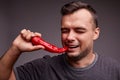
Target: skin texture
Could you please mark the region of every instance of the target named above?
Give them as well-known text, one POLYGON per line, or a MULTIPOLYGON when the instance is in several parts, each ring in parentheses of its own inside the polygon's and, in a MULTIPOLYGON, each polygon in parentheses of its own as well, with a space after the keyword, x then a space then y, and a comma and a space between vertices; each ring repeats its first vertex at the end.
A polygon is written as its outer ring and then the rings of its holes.
POLYGON ((96 40, 98 38, 99 34, 99 27, 95 28, 95 25, 94 25, 92 16, 89 11, 88 11, 85 9, 81 9, 77 11, 72 14, 66 15, 62 17, 62 21, 61 24, 62 22, 61 34, 63 45, 67 46, 68 48, 68 52, 67 50, 66 54, 68 61, 70 64, 71 65, 75 67, 84 67, 90 64, 91 64, 94 59, 95 55, 93 53, 93 44, 94 40, 96 40))

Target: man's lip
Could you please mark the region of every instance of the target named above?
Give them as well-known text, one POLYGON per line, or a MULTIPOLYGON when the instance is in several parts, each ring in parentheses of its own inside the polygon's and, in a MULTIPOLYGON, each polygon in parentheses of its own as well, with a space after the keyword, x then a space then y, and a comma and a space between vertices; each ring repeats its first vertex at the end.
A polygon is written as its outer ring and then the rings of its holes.
POLYGON ((70 49, 79 47, 79 45, 69 45, 68 48, 70 48, 70 49))

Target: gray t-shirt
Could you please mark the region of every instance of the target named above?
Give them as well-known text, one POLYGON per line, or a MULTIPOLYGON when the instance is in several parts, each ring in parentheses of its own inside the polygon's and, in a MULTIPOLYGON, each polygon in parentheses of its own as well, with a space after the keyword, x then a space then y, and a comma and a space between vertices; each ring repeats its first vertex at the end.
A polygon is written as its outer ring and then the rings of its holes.
POLYGON ((96 55, 94 62, 88 66, 84 68, 74 68, 70 66, 67 62, 65 58, 65 55, 63 54, 61 55, 60 55, 52 57, 46 56, 42 58, 35 60, 25 64, 18 67, 17 67, 15 72, 18 76, 17 80, 120 80, 120 67, 119 63, 116 62, 118 61, 113 60, 113 59, 101 56, 97 54, 96 55))

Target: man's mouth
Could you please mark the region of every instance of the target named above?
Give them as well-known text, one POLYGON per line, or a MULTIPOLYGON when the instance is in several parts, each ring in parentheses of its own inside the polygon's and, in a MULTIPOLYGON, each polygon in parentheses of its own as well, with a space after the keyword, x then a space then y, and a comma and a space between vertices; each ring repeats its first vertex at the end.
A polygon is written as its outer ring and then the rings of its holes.
POLYGON ((70 49, 78 48, 80 46, 78 45, 72 45, 67 47, 70 49))

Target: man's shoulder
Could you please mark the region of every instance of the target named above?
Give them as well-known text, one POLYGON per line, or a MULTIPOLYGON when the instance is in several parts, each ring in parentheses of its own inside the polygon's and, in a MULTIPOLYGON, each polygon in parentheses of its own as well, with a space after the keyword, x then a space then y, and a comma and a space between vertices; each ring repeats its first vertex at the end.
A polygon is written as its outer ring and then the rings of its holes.
POLYGON ((99 55, 99 57, 98 61, 107 66, 111 67, 115 67, 120 69, 120 62, 113 58, 109 56, 103 55, 99 55))
POLYGON ((52 56, 48 55, 44 55, 43 57, 36 59, 30 62, 38 62, 36 63, 42 62, 47 63, 54 62, 62 60, 63 56, 64 55, 56 55, 52 56))

